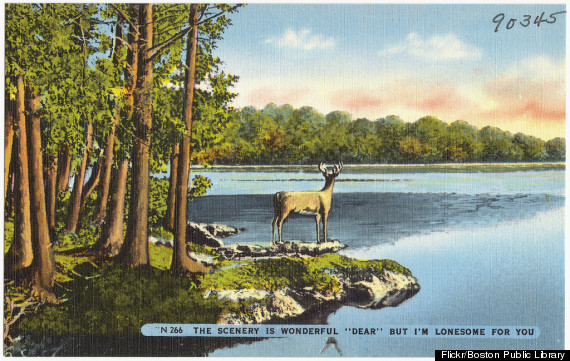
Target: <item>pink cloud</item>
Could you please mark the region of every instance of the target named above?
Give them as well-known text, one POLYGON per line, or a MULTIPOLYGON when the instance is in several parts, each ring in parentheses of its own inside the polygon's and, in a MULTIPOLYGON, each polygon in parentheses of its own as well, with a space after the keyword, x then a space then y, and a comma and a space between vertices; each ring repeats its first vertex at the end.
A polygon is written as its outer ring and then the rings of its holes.
POLYGON ((364 112, 368 113, 376 111, 379 114, 389 112, 395 108, 405 108, 410 109, 427 114, 447 114, 451 111, 458 111, 464 109, 469 109, 478 108, 478 105, 472 100, 461 96, 457 88, 448 84, 442 85, 423 83, 425 84, 409 84, 405 82, 395 81, 386 87, 390 91, 381 91, 383 90, 371 91, 362 89, 349 91, 338 91, 332 94, 332 102, 339 108, 353 113, 357 115, 364 112))
POLYGON ((445 86, 441 86, 434 91, 426 88, 425 93, 418 96, 417 104, 418 110, 422 110, 431 113, 438 113, 442 112, 447 113, 451 111, 460 111, 466 109, 475 109, 479 107, 473 100, 464 97, 460 95, 458 89, 452 86, 449 85, 445 86))
POLYGON ((495 118, 514 119, 512 120, 524 118, 531 119, 538 121, 564 122, 566 118, 565 85, 563 81, 559 80, 546 80, 542 82, 537 82, 521 76, 514 77, 504 77, 498 78, 487 85, 486 90, 495 100, 496 108, 487 113, 495 118))
POLYGON ((366 112, 377 109, 385 104, 386 100, 379 96, 375 96, 365 91, 355 91, 348 93, 343 91, 341 92, 336 92, 332 97, 333 103, 338 105, 341 109, 350 111, 357 114, 362 112, 366 112))

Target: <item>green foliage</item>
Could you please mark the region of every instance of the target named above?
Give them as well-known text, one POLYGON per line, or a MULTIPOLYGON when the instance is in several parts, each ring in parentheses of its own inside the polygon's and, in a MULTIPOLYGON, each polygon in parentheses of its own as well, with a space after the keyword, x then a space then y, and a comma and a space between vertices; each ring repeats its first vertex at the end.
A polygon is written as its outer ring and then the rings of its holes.
MULTIPOLYGON (((149 243, 149 250, 150 264, 154 267, 158 269, 165 270, 169 270, 171 263, 173 250, 169 247, 160 245, 156 245, 152 243, 149 243)), ((220 252, 212 248, 192 243, 187 243, 187 250, 196 253, 209 255, 214 257, 217 264, 221 264, 224 259, 220 252)))
POLYGON ((220 289, 224 290, 235 289, 262 289, 275 290, 287 287, 301 288, 306 287, 312 287, 322 292, 331 292, 339 290, 339 283, 337 279, 330 275, 336 272, 348 272, 360 270, 372 270, 378 274, 382 274, 386 270, 411 276, 411 271, 392 260, 357 260, 332 253, 306 259, 294 258, 281 258, 251 261, 236 263, 219 271, 204 276, 200 288, 205 289, 220 289))
POLYGON ((104 265, 95 277, 75 283, 73 296, 64 304, 47 306, 40 314, 26 319, 19 325, 22 331, 38 334, 61 335, 96 335, 123 336, 140 334, 141 326, 148 323, 216 323, 223 306, 217 299, 205 299, 197 289, 195 279, 172 277, 170 272, 154 269, 125 269, 120 267, 104 265))
POLYGON ((204 176, 200 175, 195 175, 192 181, 192 187, 188 191, 187 199, 190 201, 195 198, 201 196, 205 195, 207 190, 211 188, 212 184, 210 179, 204 176))
POLYGON ((253 261, 244 265, 221 270, 212 274, 205 275, 202 281, 201 288, 206 289, 262 289, 275 290, 287 287, 314 287, 319 290, 326 291, 338 290, 339 285, 336 279, 322 271, 309 267, 306 262, 300 259, 286 258, 273 259, 253 261))
POLYGON ((4 252, 7 252, 10 247, 11 244, 14 236, 14 224, 13 219, 7 220, 9 219, 5 219, 4 222, 4 252))
POLYGON ((375 260, 360 260, 351 258, 333 253, 328 254, 308 259, 307 261, 313 269, 347 268, 360 269, 373 269, 376 273, 381 274, 385 270, 406 275, 411 275, 410 270, 404 267, 395 261, 387 259, 375 260))
POLYGON ((152 243, 149 243, 149 254, 150 264, 154 267, 161 270, 169 270, 171 265, 172 255, 173 251, 172 248, 160 245, 156 245, 152 243))
POLYGON ((168 179, 152 177, 150 179, 150 189, 149 212, 149 227, 152 229, 162 226, 166 214, 167 208, 167 199, 168 193, 169 183, 168 179))
POLYGON ((100 237, 101 229, 99 225, 91 225, 87 227, 81 227, 78 231, 78 233, 69 233, 62 231, 58 233, 57 244, 56 249, 60 251, 80 247, 84 247, 88 248, 94 245, 100 237))
POLYGON ((559 161, 565 159, 565 140, 561 137, 545 142, 537 138, 519 133, 515 135, 493 127, 485 127, 479 130, 461 119, 449 124, 433 116, 423 117, 412 123, 408 123, 393 115, 373 121, 363 118, 352 120, 349 114, 337 111, 324 115, 309 107, 295 109, 288 105, 278 106, 269 103, 265 108, 258 110, 251 106, 240 109, 225 132, 226 142, 231 144, 231 150, 215 158, 215 162, 235 164, 315 164, 322 161, 333 162, 340 160, 346 163, 412 163, 467 162, 484 161, 488 162, 505 161, 559 161))
POLYGON ((167 230, 162 227, 156 227, 151 230, 151 236, 157 238, 168 239, 166 240, 171 239, 173 238, 173 234, 167 230))
POLYGON ((545 148, 547 155, 547 160, 565 160, 566 152, 565 138, 555 138, 550 140, 545 143, 545 148))
MULTIPOLYGON (((152 229, 163 227, 167 210, 167 203, 169 184, 169 179, 163 178, 151 177, 150 182, 149 220, 149 227, 152 229)), ((189 188, 187 197, 188 201, 200 196, 205 195, 207 190, 211 187, 211 180, 205 176, 199 175, 195 175, 192 180, 192 187, 189 188)))

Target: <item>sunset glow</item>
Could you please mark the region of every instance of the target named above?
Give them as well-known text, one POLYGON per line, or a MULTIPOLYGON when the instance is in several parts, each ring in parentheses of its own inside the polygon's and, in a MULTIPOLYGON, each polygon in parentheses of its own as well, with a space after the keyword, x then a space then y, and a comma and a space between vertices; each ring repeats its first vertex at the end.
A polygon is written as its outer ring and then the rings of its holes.
POLYGON ((503 25, 496 33, 492 18, 499 12, 522 18, 523 14, 550 13, 565 10, 563 5, 372 5, 272 5, 252 4, 245 7, 233 20, 235 31, 220 44, 221 58, 225 59, 224 70, 241 77, 235 89, 239 94, 233 105, 239 107, 250 105, 261 108, 270 103, 291 105, 295 107, 310 106, 323 113, 338 110, 349 112, 354 119, 365 117, 372 120, 394 114, 411 123, 424 115, 433 115, 449 123, 461 119, 479 127, 490 125, 515 133, 523 132, 546 140, 565 135, 566 103, 565 14, 558 15, 556 23, 506 29, 503 25))

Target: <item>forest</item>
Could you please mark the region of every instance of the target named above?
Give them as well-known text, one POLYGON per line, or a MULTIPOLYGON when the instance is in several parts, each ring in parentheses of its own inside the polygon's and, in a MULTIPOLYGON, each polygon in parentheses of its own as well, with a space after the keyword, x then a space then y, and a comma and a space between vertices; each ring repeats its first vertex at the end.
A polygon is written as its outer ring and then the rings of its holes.
POLYGON ((479 162, 559 161, 565 160, 565 138, 556 138, 546 141, 520 133, 513 134, 495 127, 487 126, 479 129, 463 120, 458 120, 449 124, 433 116, 425 116, 413 122, 406 122, 397 116, 392 115, 372 121, 365 118, 353 120, 347 112, 334 111, 324 115, 309 106, 296 109, 288 105, 277 106, 270 104, 260 110, 248 106, 236 111, 235 119, 226 131, 226 143, 223 148, 206 153, 216 162, 232 164, 316 164, 321 161, 334 162, 340 160, 349 164, 479 162))
POLYGON ((6 4, 5 80, 5 233, 5 285, 4 342, 10 344, 10 330, 32 305, 63 302, 70 289, 62 284, 70 278, 63 275, 85 258, 71 251, 72 257, 65 258, 63 251, 83 247, 87 260, 100 259, 128 268, 149 269, 149 213, 151 196, 161 192, 163 205, 168 200, 169 230, 176 240, 168 265, 172 275, 181 276, 195 271, 195 265, 186 254, 187 201, 207 187, 207 181, 198 177, 192 189, 188 189, 191 146, 198 141, 213 146, 220 142, 218 129, 229 116, 228 102, 236 95, 227 90, 238 78, 219 69, 221 60, 212 54, 231 22, 229 16, 242 5, 217 4, 6 4), (168 164, 173 172, 166 184, 152 185, 151 174, 165 169, 168 164))
MULTIPOLYGON (((248 106, 238 110, 230 104, 237 95, 230 89, 240 78, 222 70, 223 61, 215 55, 216 45, 231 26, 231 16, 243 5, 221 4, 50 4, 6 3, 5 71, 4 220, 5 268, 4 344, 20 318, 40 303, 60 304, 79 283, 68 284, 79 272, 74 268, 84 261, 102 268, 101 262, 119 267, 108 269, 115 290, 122 290, 128 282, 152 282, 122 270, 141 269, 156 277, 152 285, 139 286, 148 290, 170 281, 150 267, 160 263, 171 279, 196 274, 197 266, 187 255, 187 201, 204 194, 211 184, 204 176, 191 177, 191 164, 316 164, 321 161, 352 163, 404 163, 526 161, 564 161, 566 140, 559 138, 546 141, 519 133, 514 135, 491 126, 478 129, 462 120, 448 124, 430 115, 411 123, 394 116, 374 120, 352 119, 350 114, 338 111, 324 115, 310 107, 296 108, 271 104, 260 110, 248 106), (161 253, 148 242, 149 235, 165 233, 173 237, 172 253, 161 253), (168 177, 160 180, 152 175, 168 172, 168 177)), ((61 313, 84 314, 79 310, 53 309, 55 329, 66 332, 79 320, 72 317, 64 328, 61 313)), ((89 286, 104 296, 109 289, 102 283, 89 286)), ((169 287, 195 287, 196 278, 169 287)), ((77 297, 94 297, 82 287, 77 297)), ((118 294, 107 295, 113 303, 118 294)))

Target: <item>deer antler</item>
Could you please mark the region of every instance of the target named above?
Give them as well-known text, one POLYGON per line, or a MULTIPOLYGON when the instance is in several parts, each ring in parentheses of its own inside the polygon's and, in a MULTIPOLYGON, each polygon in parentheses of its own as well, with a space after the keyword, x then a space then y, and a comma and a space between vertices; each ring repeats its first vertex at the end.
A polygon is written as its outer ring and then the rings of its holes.
POLYGON ((322 172, 320 173, 326 174, 327 172, 327 170, 324 163, 322 162, 321 162, 318 167, 318 169, 322 172))
POLYGON ((343 167, 343 163, 339 161, 336 165, 334 165, 333 173, 335 174, 339 174, 343 167))

